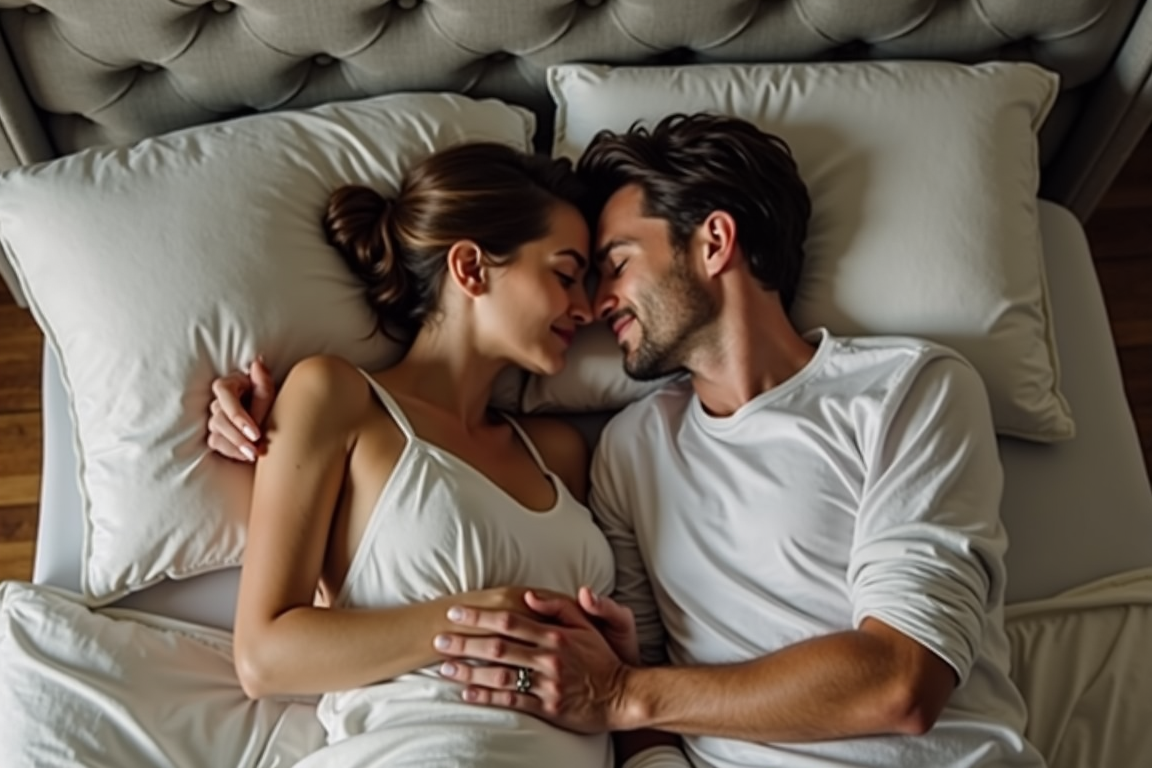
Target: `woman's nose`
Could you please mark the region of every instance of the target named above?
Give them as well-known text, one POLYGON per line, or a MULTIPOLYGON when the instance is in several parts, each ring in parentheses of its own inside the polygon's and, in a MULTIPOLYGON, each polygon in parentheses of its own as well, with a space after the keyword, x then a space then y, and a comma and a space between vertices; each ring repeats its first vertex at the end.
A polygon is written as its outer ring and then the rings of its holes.
POLYGON ((588 325, 593 319, 592 311, 586 291, 582 289, 577 292, 572 302, 569 313, 573 320, 579 325, 588 325))

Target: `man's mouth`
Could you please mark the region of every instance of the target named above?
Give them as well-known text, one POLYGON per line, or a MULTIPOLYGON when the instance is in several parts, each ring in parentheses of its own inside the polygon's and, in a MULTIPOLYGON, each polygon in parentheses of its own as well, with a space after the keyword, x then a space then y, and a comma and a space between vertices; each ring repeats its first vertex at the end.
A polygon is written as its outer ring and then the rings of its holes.
POLYGON ((623 335, 631 325, 635 319, 634 315, 629 314, 619 318, 612 323, 612 330, 617 339, 618 343, 622 339, 623 335))

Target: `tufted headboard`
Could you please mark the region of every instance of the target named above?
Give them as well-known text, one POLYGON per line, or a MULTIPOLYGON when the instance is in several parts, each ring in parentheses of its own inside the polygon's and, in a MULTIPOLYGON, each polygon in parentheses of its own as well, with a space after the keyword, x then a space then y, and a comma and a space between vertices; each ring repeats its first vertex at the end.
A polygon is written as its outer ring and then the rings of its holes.
POLYGON ((540 116, 539 147, 548 149, 551 105, 543 80, 547 65, 576 60, 616 64, 934 58, 972 62, 991 59, 1030 59, 1062 74, 1062 95, 1042 134, 1043 193, 1085 220, 1152 119, 1152 1, 1135 0, 323 0, 0 0, 0 169, 43 160, 94 145, 129 142, 174 129, 259 111, 293 108, 402 90, 445 90, 504 99, 530 107, 540 116))

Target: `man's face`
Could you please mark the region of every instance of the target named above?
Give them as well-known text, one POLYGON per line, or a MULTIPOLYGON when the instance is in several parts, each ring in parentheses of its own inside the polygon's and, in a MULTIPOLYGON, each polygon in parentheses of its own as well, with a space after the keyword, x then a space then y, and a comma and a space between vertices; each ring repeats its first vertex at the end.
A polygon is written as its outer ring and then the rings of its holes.
POLYGON ((718 312, 717 305, 692 267, 693 243, 686 253, 677 253, 671 243, 668 223, 663 219, 647 217, 643 214, 644 191, 635 184, 620 189, 608 200, 601 213, 596 239, 596 259, 600 273, 600 283, 593 304, 597 316, 608 323, 625 355, 624 366, 628 375, 639 380, 652 380, 683 369, 702 331, 711 324, 718 312))

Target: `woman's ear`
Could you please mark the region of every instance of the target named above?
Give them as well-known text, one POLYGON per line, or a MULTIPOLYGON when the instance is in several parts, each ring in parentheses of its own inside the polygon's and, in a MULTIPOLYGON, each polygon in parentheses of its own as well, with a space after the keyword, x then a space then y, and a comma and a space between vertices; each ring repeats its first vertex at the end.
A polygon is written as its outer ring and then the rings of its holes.
POLYGON ((448 276, 467 296, 478 297, 487 291, 489 274, 484 257, 484 253, 478 244, 469 240, 460 240, 451 246, 447 254, 448 276))
POLYGON ((727 211, 717 210, 708 215, 699 227, 700 240, 702 252, 702 267, 705 274, 709 277, 717 275, 725 269, 731 261, 737 244, 735 220, 727 211))

